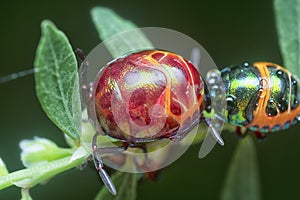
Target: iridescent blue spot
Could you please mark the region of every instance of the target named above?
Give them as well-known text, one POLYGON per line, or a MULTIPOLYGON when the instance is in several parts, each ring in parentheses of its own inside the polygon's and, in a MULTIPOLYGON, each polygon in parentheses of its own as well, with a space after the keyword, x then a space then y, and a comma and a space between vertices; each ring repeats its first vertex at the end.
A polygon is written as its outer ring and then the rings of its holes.
POLYGON ((262 127, 259 131, 262 132, 269 132, 270 131, 269 128, 271 127, 267 126, 262 127))
POLYGON ((297 120, 299 119, 295 118, 292 123, 292 125, 294 125, 299 121, 297 120))
POLYGON ((273 132, 278 131, 280 130, 280 125, 278 125, 280 124, 276 125, 271 129, 272 132, 275 131, 273 132))
POLYGON ((290 127, 291 123, 291 121, 287 121, 284 125, 283 128, 284 129, 282 130, 287 129, 290 127))
POLYGON ((257 131, 258 130, 258 126, 252 126, 248 128, 252 131, 257 131))

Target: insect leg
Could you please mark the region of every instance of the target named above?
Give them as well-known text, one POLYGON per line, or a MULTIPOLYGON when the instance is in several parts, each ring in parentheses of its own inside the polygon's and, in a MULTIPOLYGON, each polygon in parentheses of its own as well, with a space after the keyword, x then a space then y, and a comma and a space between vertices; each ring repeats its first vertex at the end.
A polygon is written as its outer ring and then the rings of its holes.
POLYGON ((259 141, 263 141, 266 140, 267 136, 267 135, 258 131, 255 131, 254 134, 259 141))
POLYGON ((86 57, 82 50, 78 48, 73 52, 75 52, 78 57, 79 57, 82 62, 84 61, 86 57))
POLYGON ((250 129, 248 128, 245 129, 245 128, 238 126, 236 126, 236 132, 237 136, 238 136, 242 139, 246 137, 250 132, 250 129))
POLYGON ((238 126, 236 126, 236 134, 240 137, 242 138, 243 137, 242 128, 238 126))
POLYGON ((86 161, 82 164, 79 166, 78 165, 79 170, 82 170, 86 168, 88 164, 88 162, 92 160, 93 158, 92 154, 91 156, 90 154, 86 159, 86 161))
POLYGON ((127 149, 126 146, 122 146, 118 147, 103 147, 103 148, 101 147, 97 149, 96 150, 97 154, 99 154, 103 156, 103 155, 108 154, 117 153, 121 153, 125 151, 127 149))
POLYGON ((97 144, 97 137, 99 136, 99 132, 96 132, 94 136, 93 137, 92 144, 93 150, 93 154, 94 162, 96 169, 97 169, 100 176, 103 182, 109 191, 114 195, 117 193, 114 185, 110 177, 107 173, 103 167, 103 163, 100 156, 99 151, 97 144))
POLYGON ((87 103, 91 98, 91 94, 92 94, 91 90, 92 88, 90 84, 87 81, 88 72, 89 64, 88 60, 87 60, 85 55, 81 49, 76 49, 75 52, 76 54, 82 62, 82 66, 80 71, 79 72, 80 83, 81 87, 81 91, 82 95, 81 94, 82 99, 82 103, 86 105, 87 103))
POLYGON ((219 133, 212 124, 211 120, 207 119, 204 120, 206 124, 209 128, 210 129, 212 134, 218 143, 223 146, 224 144, 224 142, 219 133))

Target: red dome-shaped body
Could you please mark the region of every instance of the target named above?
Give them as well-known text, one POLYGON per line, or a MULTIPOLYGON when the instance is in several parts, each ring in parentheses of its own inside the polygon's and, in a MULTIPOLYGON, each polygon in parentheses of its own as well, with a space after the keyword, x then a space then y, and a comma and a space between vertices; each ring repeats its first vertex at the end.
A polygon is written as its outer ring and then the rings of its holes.
POLYGON ((97 80, 95 94, 95 107, 98 123, 106 134, 112 137, 126 142, 130 144, 148 142, 163 138, 184 137, 199 120, 203 102, 204 94, 204 85, 199 73, 192 63, 186 60, 180 56, 166 51, 150 50, 145 50, 117 59, 106 66, 101 71, 97 80))

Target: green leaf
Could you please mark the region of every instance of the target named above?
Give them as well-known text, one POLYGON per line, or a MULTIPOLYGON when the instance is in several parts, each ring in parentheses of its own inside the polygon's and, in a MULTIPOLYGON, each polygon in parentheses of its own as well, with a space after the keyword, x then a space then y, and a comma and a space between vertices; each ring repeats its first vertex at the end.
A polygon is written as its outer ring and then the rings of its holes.
POLYGON ((0 177, 3 176, 7 175, 9 173, 5 164, 1 158, 0 159, 0 177))
POLYGON ((50 119, 66 134, 74 140, 78 140, 81 123, 81 115, 80 100, 78 82, 79 82, 77 70, 77 62, 74 53, 70 44, 64 33, 57 29, 53 23, 49 21, 43 21, 41 27, 42 31, 42 35, 36 52, 36 56, 34 65, 37 72, 35 75, 37 96, 44 110, 50 119))
POLYGON ((261 199, 259 179, 257 160, 254 142, 250 135, 248 135, 240 141, 235 152, 233 159, 231 162, 230 167, 227 174, 221 195, 221 200, 259 200, 261 199))
POLYGON ((92 19, 100 37, 114 58, 118 57, 123 54, 137 49, 141 49, 152 48, 152 44, 143 33, 140 29, 137 29, 137 26, 131 22, 120 17, 115 12, 110 9, 102 7, 96 7, 91 10, 92 19), (124 35, 120 35, 112 40, 106 40, 109 38, 124 31, 129 31, 127 30, 132 30, 132 32, 124 37, 124 35))
POLYGON ((44 138, 34 137, 34 139, 32 140, 22 140, 19 145, 22 150, 21 156, 21 160, 22 160, 24 166, 29 167, 46 163, 71 155, 74 151, 71 149, 63 148, 59 148, 55 143, 49 140, 44 138))
POLYGON ((285 68, 289 69, 291 72, 299 77, 300 75, 300 0, 275 0, 274 4, 277 30, 279 37, 279 41, 281 52, 283 59, 285 68))
POLYGON ((103 187, 97 195, 95 199, 96 200, 134 200, 136 199, 137 187, 137 183, 138 177, 136 173, 127 173, 119 171, 114 174, 113 173, 112 180, 113 182, 116 186, 117 191, 117 195, 113 196, 107 189, 108 188, 103 187))

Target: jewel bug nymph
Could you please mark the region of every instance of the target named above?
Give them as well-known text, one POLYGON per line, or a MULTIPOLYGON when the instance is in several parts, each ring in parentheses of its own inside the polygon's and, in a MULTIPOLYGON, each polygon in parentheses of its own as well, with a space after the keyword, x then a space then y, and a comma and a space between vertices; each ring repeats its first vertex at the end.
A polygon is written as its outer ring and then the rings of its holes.
POLYGON ((224 120, 232 125, 245 127, 253 131, 262 132, 260 133, 272 132, 286 129, 300 120, 300 107, 299 103, 300 97, 300 86, 298 78, 286 69, 276 64, 268 62, 256 62, 252 64, 246 62, 242 65, 239 65, 228 67, 222 70, 222 77, 226 88, 227 98, 227 119, 224 120))

